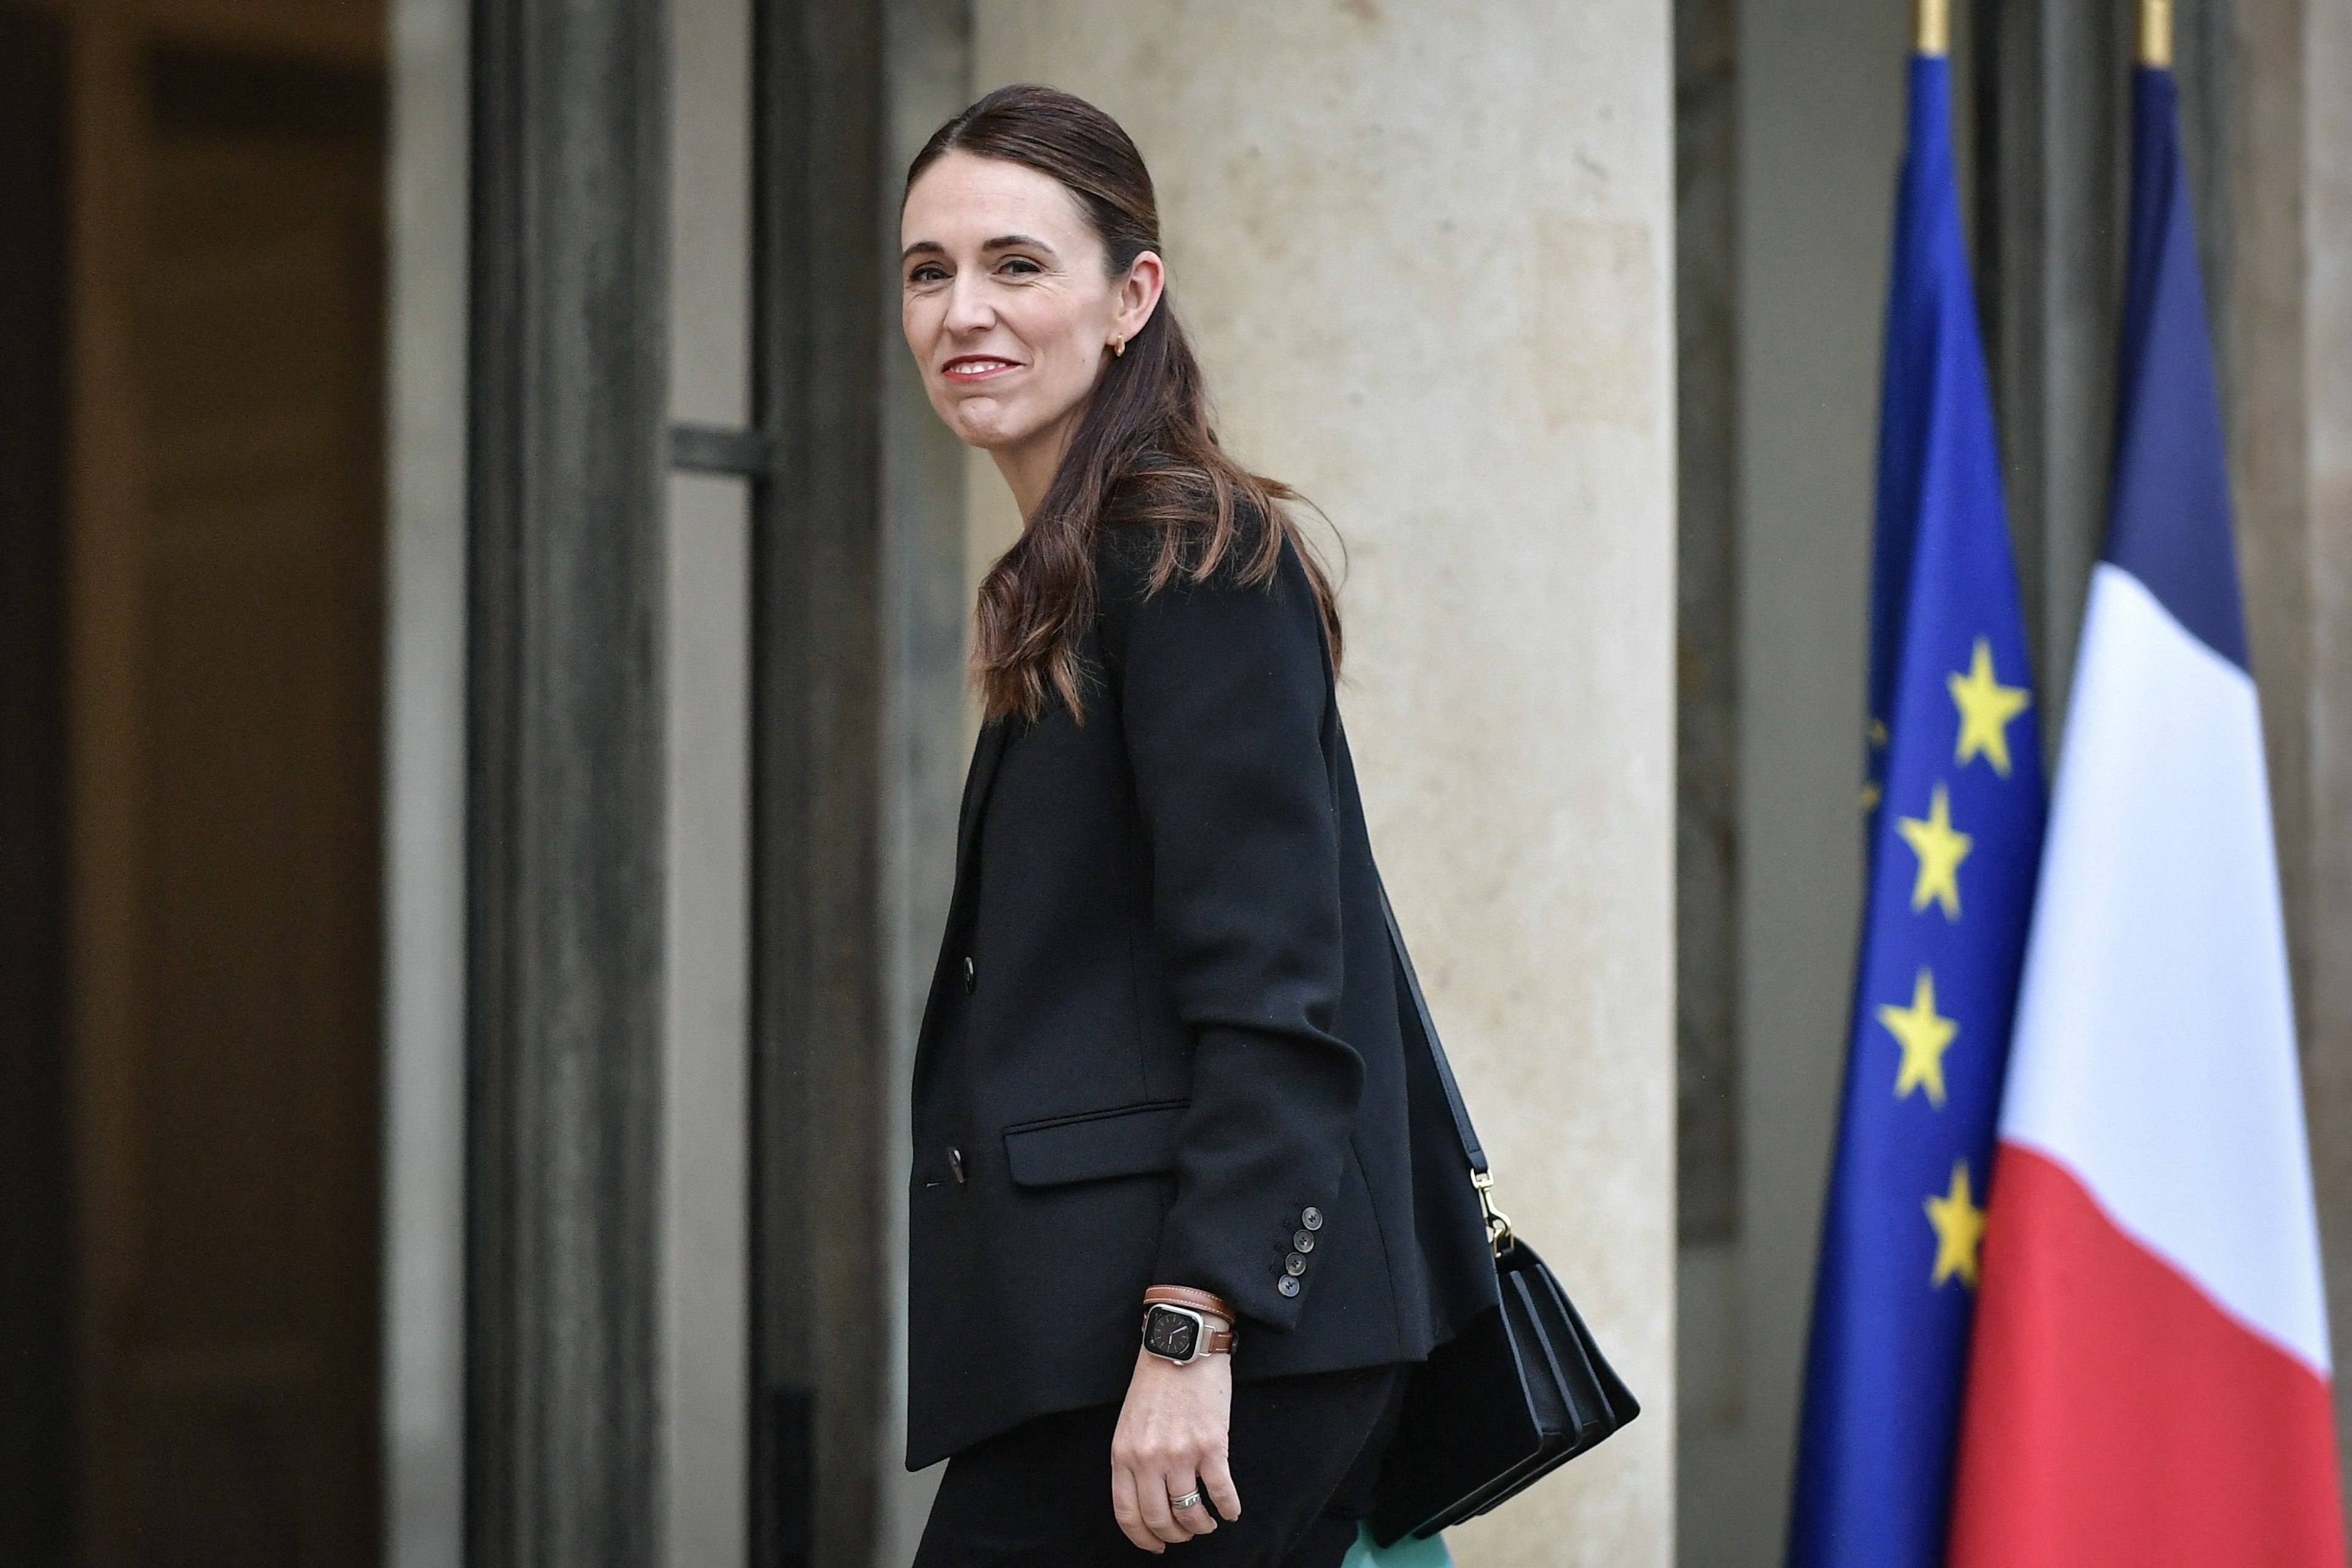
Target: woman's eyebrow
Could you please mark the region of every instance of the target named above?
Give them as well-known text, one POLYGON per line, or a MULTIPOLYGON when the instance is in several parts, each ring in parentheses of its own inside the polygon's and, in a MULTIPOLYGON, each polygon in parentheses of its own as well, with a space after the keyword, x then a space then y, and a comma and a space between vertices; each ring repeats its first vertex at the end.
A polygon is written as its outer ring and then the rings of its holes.
POLYGON ((997 237, 987 241, 981 247, 984 252, 1009 248, 1026 247, 1040 250, 1049 255, 1056 254, 1052 246, 1041 239, 1024 235, 1015 234, 997 237))
MULTIPOLYGON (((1051 245, 1038 238, 1025 235, 1013 234, 992 238, 984 242, 980 248, 985 253, 1011 248, 1033 248, 1052 256, 1058 254, 1051 245)), ((919 255, 946 256, 947 250, 941 243, 931 240, 919 240, 908 246, 902 253, 902 263, 919 255)))

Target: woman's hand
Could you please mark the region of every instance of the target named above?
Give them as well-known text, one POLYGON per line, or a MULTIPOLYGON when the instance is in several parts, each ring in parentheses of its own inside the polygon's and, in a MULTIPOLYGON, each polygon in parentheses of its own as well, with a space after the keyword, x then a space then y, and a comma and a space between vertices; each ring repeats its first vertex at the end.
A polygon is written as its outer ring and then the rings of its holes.
POLYGON ((1228 1522, 1240 1517, 1240 1502, 1227 1463, 1232 1382, 1231 1355, 1214 1353, 1181 1365, 1140 1350, 1114 1436, 1112 1450, 1112 1497, 1115 1515, 1124 1533, 1139 1548, 1153 1552, 1218 1528, 1208 1504, 1228 1522), (1170 1500, 1202 1490, 1206 1500, 1176 1512, 1170 1500))

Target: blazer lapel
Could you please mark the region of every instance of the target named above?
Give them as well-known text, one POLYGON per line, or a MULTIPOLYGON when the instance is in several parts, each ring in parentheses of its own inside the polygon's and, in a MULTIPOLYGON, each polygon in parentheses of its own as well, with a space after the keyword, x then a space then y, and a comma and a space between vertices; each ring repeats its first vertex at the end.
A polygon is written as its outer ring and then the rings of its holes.
POLYGON ((971 862, 976 852, 979 823, 1007 741, 1011 722, 1007 717, 987 720, 980 731, 961 804, 957 842, 953 904, 961 904, 971 873, 971 862))
POLYGON ((1007 740, 1008 720, 985 721, 980 732, 960 805, 955 876, 930 992, 919 1027, 914 1068, 917 1098, 919 1103, 933 1061, 933 1026, 939 1011, 938 1002, 952 982, 959 952, 964 951, 960 935, 965 910, 971 901, 979 823, 1007 740))

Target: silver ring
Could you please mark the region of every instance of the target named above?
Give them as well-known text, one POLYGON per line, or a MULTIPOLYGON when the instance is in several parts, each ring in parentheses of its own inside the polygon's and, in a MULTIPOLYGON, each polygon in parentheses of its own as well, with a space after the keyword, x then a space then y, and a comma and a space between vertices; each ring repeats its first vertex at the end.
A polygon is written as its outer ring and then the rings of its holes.
POLYGON ((1181 1497, 1170 1498, 1170 1505, 1172 1511, 1180 1511, 1189 1508, 1202 1505, 1203 1499, 1203 1490, 1196 1486, 1195 1489, 1181 1497))

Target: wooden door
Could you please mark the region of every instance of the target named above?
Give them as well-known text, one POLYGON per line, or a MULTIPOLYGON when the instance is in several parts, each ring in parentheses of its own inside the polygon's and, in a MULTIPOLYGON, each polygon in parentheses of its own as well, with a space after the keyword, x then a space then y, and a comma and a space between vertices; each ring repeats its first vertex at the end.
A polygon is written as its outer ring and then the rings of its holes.
POLYGON ((70 507, 75 1118, 78 1170, 79 1560, 94 1568, 212 1564, 356 1566, 374 1560, 377 1521, 379 746, 383 442, 383 92, 380 72, 161 38, 115 13, 82 26, 76 52, 74 491, 70 507))

